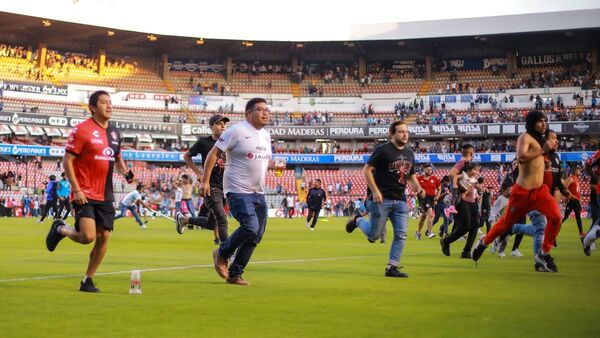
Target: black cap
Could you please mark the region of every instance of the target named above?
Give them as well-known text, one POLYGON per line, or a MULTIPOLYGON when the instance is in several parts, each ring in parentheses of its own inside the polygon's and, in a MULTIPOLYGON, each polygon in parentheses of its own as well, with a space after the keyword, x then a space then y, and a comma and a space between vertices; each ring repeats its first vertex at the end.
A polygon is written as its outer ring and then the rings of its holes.
POLYGON ((212 116, 209 121, 209 125, 214 125, 214 124, 219 122, 222 121, 226 122, 230 122, 230 119, 221 115, 217 114, 212 116))

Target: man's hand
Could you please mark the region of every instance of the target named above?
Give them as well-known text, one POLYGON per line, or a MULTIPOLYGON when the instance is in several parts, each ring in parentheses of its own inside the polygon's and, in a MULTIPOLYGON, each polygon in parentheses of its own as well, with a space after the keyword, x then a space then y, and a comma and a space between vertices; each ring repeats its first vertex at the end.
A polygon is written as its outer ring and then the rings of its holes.
POLYGON ((83 205, 88 203, 86 202, 88 202, 86 197, 82 191, 76 191, 78 192, 74 192, 74 202, 78 204, 79 205, 83 205))
POLYGON ((199 191, 199 195, 203 197, 210 196, 210 186, 208 182, 200 182, 199 191))
POLYGON ((382 203, 383 201, 383 197, 380 191, 378 190, 372 192, 373 197, 373 201, 376 203, 382 203))
POLYGON ((423 189, 421 189, 418 193, 418 197, 424 199, 426 196, 425 190, 423 189))

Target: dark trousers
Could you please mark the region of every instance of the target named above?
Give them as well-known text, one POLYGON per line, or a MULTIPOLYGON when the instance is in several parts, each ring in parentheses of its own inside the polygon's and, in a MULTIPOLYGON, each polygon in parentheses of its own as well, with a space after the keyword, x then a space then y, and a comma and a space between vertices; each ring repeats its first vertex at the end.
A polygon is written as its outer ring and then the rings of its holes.
POLYGON ((450 244, 457 240, 461 237, 468 233, 467 240, 463 249, 463 252, 471 253, 470 252, 476 238, 479 222, 479 218, 477 210, 477 204, 474 202, 468 202, 462 199, 457 206, 457 213, 455 217, 455 226, 452 232, 446 237, 445 241, 450 244))
MULTIPOLYGON (((212 230, 216 227, 218 231, 218 236, 221 241, 225 241, 229 237, 228 232, 228 221, 224 210, 225 198, 222 189, 211 187, 210 195, 205 198, 204 202, 208 210, 207 219, 205 223, 207 228, 212 230)), ((196 224, 195 218, 191 218, 189 223, 202 226, 202 224, 196 224)))
POLYGON ((57 210, 57 201, 58 200, 54 199, 52 200, 47 201, 42 214, 40 221, 43 221, 45 218, 49 213, 49 212, 51 208, 56 216, 57 210))
POLYGON ((72 210, 72 205, 68 197, 59 200, 58 205, 58 210, 55 215, 55 219, 56 219, 60 218, 63 211, 63 209, 67 211, 66 212, 63 217, 63 220, 66 220, 72 210))
POLYGON ((315 228, 319 214, 321 209, 315 209, 309 208, 307 217, 306 222, 311 222, 311 218, 312 219, 311 228, 315 228))
POLYGON ((582 209, 580 201, 575 199, 570 199, 567 203, 567 204, 565 208, 564 217, 561 224, 570 217, 571 212, 575 213, 576 220, 578 229, 580 235, 583 231, 581 215, 581 209, 582 209))
POLYGON ((479 225, 478 227, 480 228, 486 225, 486 232, 489 232, 491 227, 491 223, 489 220, 490 210, 488 209, 482 209, 480 217, 479 225))

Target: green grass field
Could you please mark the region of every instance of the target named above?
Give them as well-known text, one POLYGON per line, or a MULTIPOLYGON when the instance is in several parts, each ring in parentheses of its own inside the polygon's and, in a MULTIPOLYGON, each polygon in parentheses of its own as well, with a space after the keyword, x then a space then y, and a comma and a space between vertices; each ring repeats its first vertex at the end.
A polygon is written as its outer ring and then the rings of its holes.
MULTIPOLYGON (((172 223, 164 219, 151 220, 147 231, 139 229, 131 218, 118 220, 110 241, 107 255, 95 279, 102 293, 88 294, 77 291, 87 263, 90 247, 77 244, 65 239, 52 254, 46 251, 44 241, 50 222, 39 224, 32 220, 2 218, 0 224, 0 337, 11 337, 371 337, 592 337, 600 334, 598 315, 600 308, 600 249, 587 258, 582 252, 573 220, 563 227, 558 248, 552 251, 559 269, 558 274, 534 273, 530 238, 525 238, 520 249, 526 257, 501 259, 486 251, 477 268, 473 261, 458 259, 464 241, 454 243, 451 258, 441 255, 438 239, 416 241, 413 235, 409 237, 402 262, 410 277, 406 279, 383 278, 389 244, 369 244, 359 231, 348 235, 343 229, 344 219, 331 218, 329 222, 320 221, 315 232, 306 230, 303 220, 270 220, 262 243, 258 247, 244 277, 253 284, 248 287, 226 285, 212 269, 212 232, 195 230, 178 235, 172 223), (128 295, 130 273, 132 269, 150 270, 142 272, 142 295, 128 295)), ((411 220, 410 233, 414 233, 416 222, 411 220)))

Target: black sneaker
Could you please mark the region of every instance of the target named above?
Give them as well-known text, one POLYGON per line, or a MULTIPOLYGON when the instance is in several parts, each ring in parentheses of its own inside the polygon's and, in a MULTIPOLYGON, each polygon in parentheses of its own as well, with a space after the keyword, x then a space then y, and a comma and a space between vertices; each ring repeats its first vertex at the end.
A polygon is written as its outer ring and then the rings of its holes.
POLYGON ((441 237, 440 240, 441 250, 444 255, 449 256, 450 256, 450 245, 447 241, 445 237, 441 237))
POLYGON ((550 272, 546 270, 545 269, 542 264, 536 262, 534 266, 534 270, 537 272, 550 272))
POLYGON ((497 251, 500 255, 500 253, 504 253, 508 243, 508 236, 503 239, 499 239, 499 243, 498 246, 497 251))
POLYGON ((475 261, 477 262, 487 247, 484 243, 483 240, 484 236, 482 236, 475 247, 474 248, 471 253, 471 258, 475 261))
POLYGON ((215 245, 220 245, 220 241, 219 238, 215 238, 213 242, 215 245))
POLYGON ((62 220, 58 219, 60 220, 56 220, 52 223, 49 231, 46 238, 46 244, 47 248, 50 252, 54 251, 58 244, 65 236, 59 233, 58 231, 58 227, 61 226, 66 226, 66 223, 62 220))
POLYGON ((472 258, 470 253, 468 252, 462 251, 460 258, 463 259, 470 259, 472 258))
POLYGON ((186 226, 183 223, 183 218, 185 217, 182 212, 177 212, 175 216, 176 231, 180 234, 183 234, 185 230, 186 226))
POLYGON ((558 272, 556 264, 554 263, 554 259, 552 258, 550 254, 542 254, 541 252, 535 255, 535 262, 539 263, 541 264, 543 269, 548 272, 558 272))
POLYGON ((591 256, 591 248, 589 245, 588 247, 584 247, 583 249, 586 256, 591 256))
POLYGON ((95 284, 93 282, 92 278, 85 278, 85 280, 80 282, 80 287, 79 291, 97 293, 95 292, 100 292, 100 289, 96 288, 95 284))
POLYGON ((347 233, 351 233, 357 228, 356 219, 357 217, 358 219, 359 215, 353 214, 348 220, 345 227, 347 233))
POLYGON ((388 277, 392 277, 407 278, 408 276, 409 275, 405 273, 398 270, 399 268, 395 266, 390 266, 386 268, 385 272, 385 276, 388 277))

